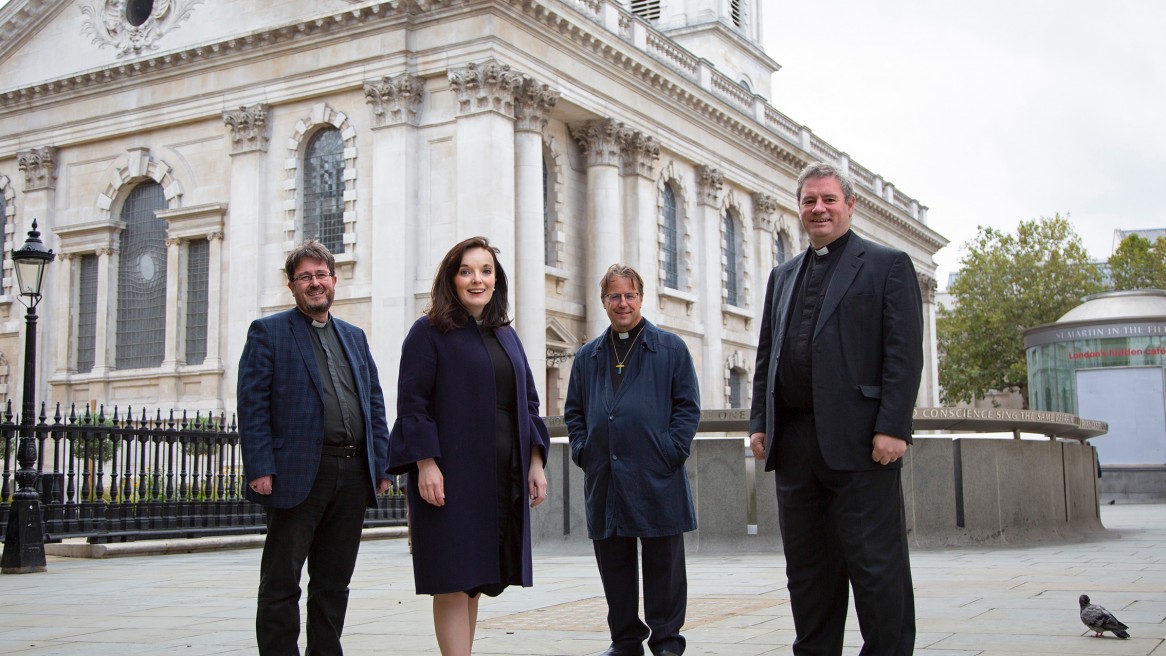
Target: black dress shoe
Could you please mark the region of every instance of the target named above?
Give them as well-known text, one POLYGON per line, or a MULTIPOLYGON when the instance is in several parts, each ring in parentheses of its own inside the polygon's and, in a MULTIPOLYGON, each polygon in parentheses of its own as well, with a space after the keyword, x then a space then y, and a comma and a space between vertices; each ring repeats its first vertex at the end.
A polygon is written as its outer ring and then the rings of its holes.
POLYGON ((599 656, 642 656, 643 652, 642 650, 638 651, 628 650, 620 650, 612 647, 599 654, 599 656))

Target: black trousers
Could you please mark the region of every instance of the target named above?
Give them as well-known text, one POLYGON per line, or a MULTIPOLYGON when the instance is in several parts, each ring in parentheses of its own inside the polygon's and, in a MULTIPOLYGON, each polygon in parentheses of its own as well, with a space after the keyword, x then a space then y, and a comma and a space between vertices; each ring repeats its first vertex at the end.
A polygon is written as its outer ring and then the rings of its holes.
POLYGON ((324 455, 311 490, 304 502, 290 509, 267 509, 267 535, 262 555, 256 621, 257 642, 260 656, 298 656, 300 581, 305 558, 308 564, 307 631, 307 656, 340 656, 342 651, 340 642, 348 600, 348 588, 356 562, 365 512, 373 496, 365 457, 342 458, 324 455))
POLYGON ((620 653, 643 654, 642 642, 646 639, 653 655, 665 650, 680 654, 684 652, 686 642, 679 632, 685 620, 687 586, 683 534, 653 538, 615 537, 592 541, 608 607, 607 619, 612 638, 612 648, 620 653), (639 619, 639 573, 637 567, 637 540, 642 548, 645 623, 639 619))
POLYGON ((776 482, 780 526, 787 563, 787 576, 796 633, 793 651, 796 656, 836 656, 842 653, 849 589, 853 587, 856 612, 864 642, 860 656, 908 656, 913 653, 916 632, 912 583, 905 526, 900 470, 834 471, 825 466, 814 430, 813 416, 799 414, 784 421, 774 448, 780 448, 776 482))

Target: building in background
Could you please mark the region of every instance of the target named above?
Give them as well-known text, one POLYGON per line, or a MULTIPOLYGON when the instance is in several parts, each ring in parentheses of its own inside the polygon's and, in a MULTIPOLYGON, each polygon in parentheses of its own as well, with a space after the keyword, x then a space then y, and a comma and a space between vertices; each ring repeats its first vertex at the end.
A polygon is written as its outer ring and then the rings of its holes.
POLYGON ((685 338, 697 364, 704 407, 747 407, 767 271, 806 245, 793 196, 798 170, 813 159, 838 163, 856 178, 860 197, 852 226, 861 235, 908 251, 914 261, 925 303, 927 350, 920 405, 937 405, 933 255, 947 241, 927 226, 926 207, 783 113, 771 101, 770 78, 779 66, 761 49, 761 12, 779 8, 761 0, 366 0, 200 1, 12 0, 0 10, 0 195, 3 199, 3 281, 0 290, 0 399, 14 399, 20 383, 3 369, 24 342, 10 259, 34 218, 57 253, 41 310, 39 398, 69 404, 235 412, 235 368, 250 320, 290 306, 281 264, 294 243, 318 237, 337 254, 339 282, 334 313, 367 329, 391 402, 402 337, 425 305, 437 261, 453 242, 480 233, 498 245, 511 282, 513 313, 548 414, 560 413, 572 354, 606 325, 596 281, 618 259, 633 265, 646 277, 646 317, 685 338))
POLYGON ((1136 290, 1103 293, 1091 296, 1053 324, 1031 328, 1024 332, 1029 384, 1029 401, 1031 409, 1064 412, 1107 422, 1110 432, 1094 441, 1102 474, 1098 487, 1102 499, 1166 502, 1166 377, 1166 290, 1136 290))

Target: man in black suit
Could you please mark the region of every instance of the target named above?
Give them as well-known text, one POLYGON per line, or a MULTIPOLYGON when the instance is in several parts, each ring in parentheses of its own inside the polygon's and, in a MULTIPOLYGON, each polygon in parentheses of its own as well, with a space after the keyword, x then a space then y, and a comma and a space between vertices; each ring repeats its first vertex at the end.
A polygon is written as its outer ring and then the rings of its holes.
POLYGON ((922 371, 922 305, 918 281, 910 258, 903 252, 869 242, 850 230, 856 199, 849 176, 832 165, 815 162, 801 171, 797 192, 802 226, 809 236, 811 248, 770 272, 758 347, 750 424, 751 451, 775 474, 779 515, 796 636, 794 655, 841 655, 850 584, 855 589, 855 603, 864 644, 860 656, 911 655, 915 637, 914 607, 900 475, 901 461, 911 441, 912 415, 922 371))
POLYGON ((306 559, 309 572, 307 608, 307 654, 341 656, 340 641, 366 508, 376 507, 376 494, 388 489, 387 459, 389 436, 385 406, 378 373, 363 330, 330 315, 336 282, 334 257, 321 243, 311 239, 288 254, 284 269, 297 307, 252 322, 240 361, 238 383, 239 429, 248 499, 267 508, 267 533, 261 561, 256 624, 258 651, 261 656, 298 656, 300 577, 306 559))

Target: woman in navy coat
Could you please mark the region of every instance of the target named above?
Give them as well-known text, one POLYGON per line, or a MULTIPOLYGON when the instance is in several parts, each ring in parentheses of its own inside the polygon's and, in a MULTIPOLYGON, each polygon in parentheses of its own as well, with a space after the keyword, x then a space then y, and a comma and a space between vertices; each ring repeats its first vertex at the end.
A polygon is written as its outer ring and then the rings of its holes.
POLYGON ((495 249, 481 236, 461 241, 446 254, 435 277, 429 308, 413 325, 403 344, 398 386, 397 417, 390 440, 389 472, 409 474, 408 494, 416 593, 433 595, 434 626, 442 655, 471 654, 480 593, 495 597, 508 585, 532 586, 530 511, 547 497, 544 469, 550 437, 540 416, 533 376, 521 345, 508 317, 507 279, 498 262, 495 249))

